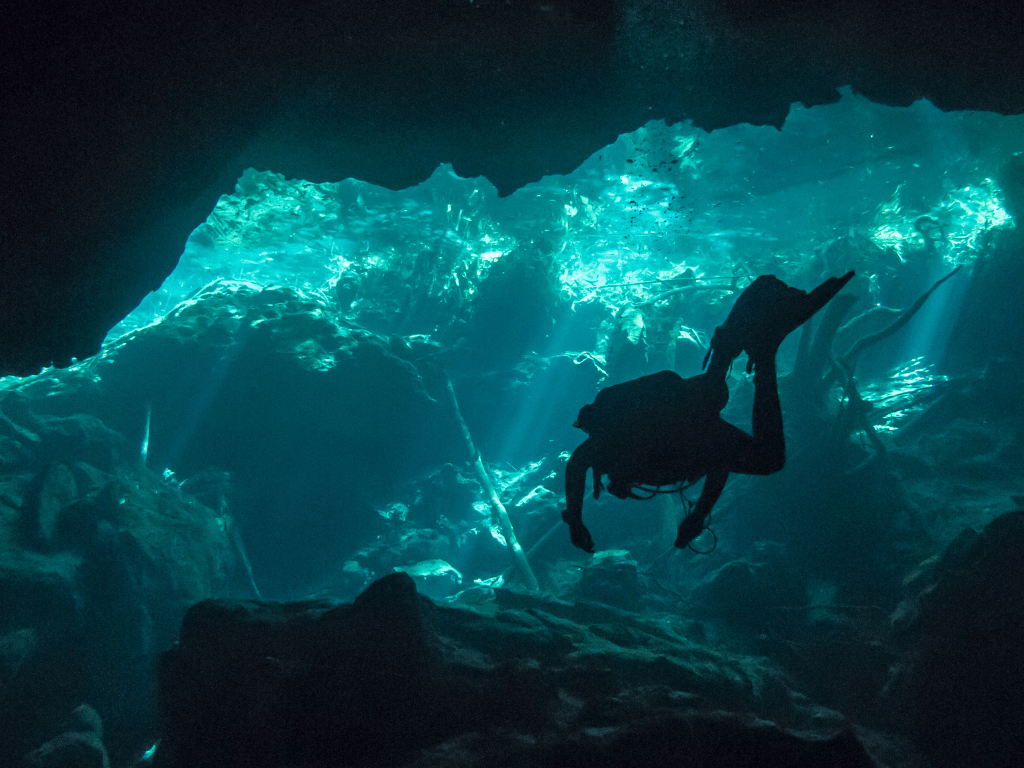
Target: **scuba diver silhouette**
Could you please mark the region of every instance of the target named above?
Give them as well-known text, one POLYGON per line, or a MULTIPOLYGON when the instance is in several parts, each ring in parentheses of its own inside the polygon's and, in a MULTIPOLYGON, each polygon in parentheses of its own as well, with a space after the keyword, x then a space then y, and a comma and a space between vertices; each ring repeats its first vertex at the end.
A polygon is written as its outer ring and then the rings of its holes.
POLYGON ((700 375, 685 379, 668 370, 601 389, 593 403, 583 407, 574 425, 590 435, 572 453, 565 470, 566 509, 561 518, 569 525, 572 544, 585 551, 594 552, 593 538, 581 519, 587 470, 592 467, 595 499, 604 488, 602 478, 608 476, 607 490, 618 498, 649 498, 662 487, 691 484, 706 478, 699 498, 679 525, 675 547, 684 548, 705 529, 710 512, 723 490, 730 472, 763 476, 780 471, 786 462, 781 406, 777 392, 776 353, 781 342, 831 300, 854 275, 852 271, 839 278, 830 278, 809 293, 789 286, 771 275, 760 276, 740 294, 724 324, 716 328, 700 375), (734 359, 744 350, 748 356, 747 372, 754 371, 752 436, 722 419, 720 413, 730 398, 726 379, 734 359), (638 496, 634 489, 644 489, 652 495, 638 496))

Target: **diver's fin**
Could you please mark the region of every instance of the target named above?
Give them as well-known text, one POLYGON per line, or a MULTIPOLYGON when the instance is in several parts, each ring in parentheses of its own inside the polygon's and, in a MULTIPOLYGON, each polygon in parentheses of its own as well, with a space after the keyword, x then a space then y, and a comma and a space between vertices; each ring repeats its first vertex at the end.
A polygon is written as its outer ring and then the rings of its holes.
POLYGON ((774 355, 782 341, 823 307, 851 280, 855 273, 851 271, 841 277, 828 279, 809 293, 789 286, 771 275, 760 276, 740 294, 724 324, 715 329, 708 355, 713 351, 732 360, 745 350, 750 358, 748 372, 754 361, 767 355, 774 355))
POLYGON ((807 299, 804 317, 790 330, 794 330, 805 322, 827 304, 854 276, 855 272, 851 270, 843 276, 830 278, 807 294, 807 299))

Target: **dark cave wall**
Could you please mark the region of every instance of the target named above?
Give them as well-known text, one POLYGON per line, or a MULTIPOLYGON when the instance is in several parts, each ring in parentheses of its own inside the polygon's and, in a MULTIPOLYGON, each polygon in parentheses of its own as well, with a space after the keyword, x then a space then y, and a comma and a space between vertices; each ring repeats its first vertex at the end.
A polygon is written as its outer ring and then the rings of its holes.
POLYGON ((822 0, 551 0, 545 3, 522 0, 384 0, 373 4, 323 0, 294 7, 278 4, 80 2, 63 6, 19 4, 7 10, 0 34, 0 71, 5 73, 0 127, 0 374, 23 374, 93 355, 107 330, 172 271, 187 236, 248 165, 315 181, 355 177, 396 189, 422 181, 443 161, 464 177, 486 175, 504 195, 545 174, 569 172, 594 151, 651 119, 685 120, 709 129, 742 122, 781 125, 792 102, 821 103, 836 99, 835 87, 847 84, 875 100, 900 106, 925 96, 944 109, 984 109, 1007 113, 1024 112, 1023 8, 1015 3, 987 5, 961 0, 891 2, 822 0))

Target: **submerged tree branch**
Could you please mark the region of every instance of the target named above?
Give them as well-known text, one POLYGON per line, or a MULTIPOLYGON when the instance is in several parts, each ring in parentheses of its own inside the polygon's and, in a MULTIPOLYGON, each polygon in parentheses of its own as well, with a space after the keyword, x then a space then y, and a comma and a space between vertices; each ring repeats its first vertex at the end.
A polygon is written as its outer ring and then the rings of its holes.
POLYGON ((473 441, 469 429, 462 416, 450 379, 446 375, 445 380, 446 390, 453 413, 460 427, 470 458, 470 463, 487 496, 492 509, 497 516, 512 555, 516 569, 527 588, 533 591, 539 590, 539 584, 517 539, 509 516, 497 493, 490 475, 483 463, 480 454, 473 441))
POLYGON ((857 341, 851 349, 841 358, 841 362, 848 371, 852 371, 858 356, 866 349, 892 335, 905 326, 920 309, 931 295, 939 286, 958 272, 962 266, 958 266, 948 274, 937 281, 923 294, 891 324, 877 333, 864 337, 857 341))

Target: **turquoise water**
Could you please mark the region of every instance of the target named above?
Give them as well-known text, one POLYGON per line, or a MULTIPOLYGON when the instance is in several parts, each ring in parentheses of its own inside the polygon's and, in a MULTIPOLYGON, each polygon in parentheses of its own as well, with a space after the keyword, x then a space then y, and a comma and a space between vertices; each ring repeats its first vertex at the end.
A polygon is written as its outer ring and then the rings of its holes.
MULTIPOLYGON (((45 646, 38 675, 53 675, 52 654, 78 654, 69 686, 101 714, 113 753, 153 756, 155 661, 175 640, 185 610, 206 597, 351 600, 380 577, 402 570, 438 602, 493 608, 495 589, 519 590, 654 617, 712 649, 766 654, 796 675, 785 649, 837 639, 873 648, 887 639, 887 618, 950 542, 1018 507, 1024 497, 1021 296, 1024 118, 975 113, 944 114, 925 101, 904 108, 880 107, 848 92, 835 105, 793 109, 782 130, 742 125, 713 132, 653 122, 601 150, 568 176, 550 176, 500 199, 487 179, 460 179, 445 165, 419 186, 393 192, 354 179, 314 183, 249 168, 188 240, 176 270, 111 332, 98 358, 0 385, 0 639, 11 670, 45 646), (672 548, 676 525, 702 490, 700 485, 644 501, 586 495, 583 515, 597 545, 595 556, 574 549, 562 517, 566 460, 585 437, 572 423, 601 388, 668 369, 686 377, 699 375, 712 335, 744 288, 764 273, 806 290, 851 270, 857 275, 824 313, 784 342, 777 359, 788 458, 785 470, 766 477, 732 475, 693 551, 672 548)), ((741 358, 729 374, 725 420, 750 431, 754 381, 741 358)), ((36 691, 61 688, 10 674, 13 707, 30 706, 36 691)))
POLYGON ((830 239, 856 231, 880 249, 893 249, 896 259, 888 268, 866 256, 859 265, 865 276, 885 282, 897 279, 898 268, 925 240, 912 223, 921 216, 930 216, 942 225, 941 261, 948 266, 972 261, 984 232, 1009 223, 994 180, 1001 162, 1022 148, 1023 119, 982 113, 942 113, 924 100, 906 108, 878 106, 847 92, 837 104, 807 109, 795 104, 783 129, 740 125, 709 133, 681 124, 651 123, 600 151, 570 175, 548 177, 501 199, 486 179, 460 179, 445 165, 417 187, 395 192, 354 180, 317 184, 283 178, 268 169, 246 171, 233 194, 226 196, 188 241, 177 270, 110 337, 151 321, 213 279, 243 280, 258 285, 282 285, 327 297, 345 277, 371 277, 381 271, 413 273, 420 253, 432 254, 425 271, 444 273, 434 292, 455 291, 453 274, 465 269, 481 275, 518 243, 540 239, 558 258, 561 295, 575 302, 596 297, 609 306, 658 294, 658 279, 673 278, 689 268, 708 280, 769 272, 800 276, 822 270, 814 255, 830 239))

